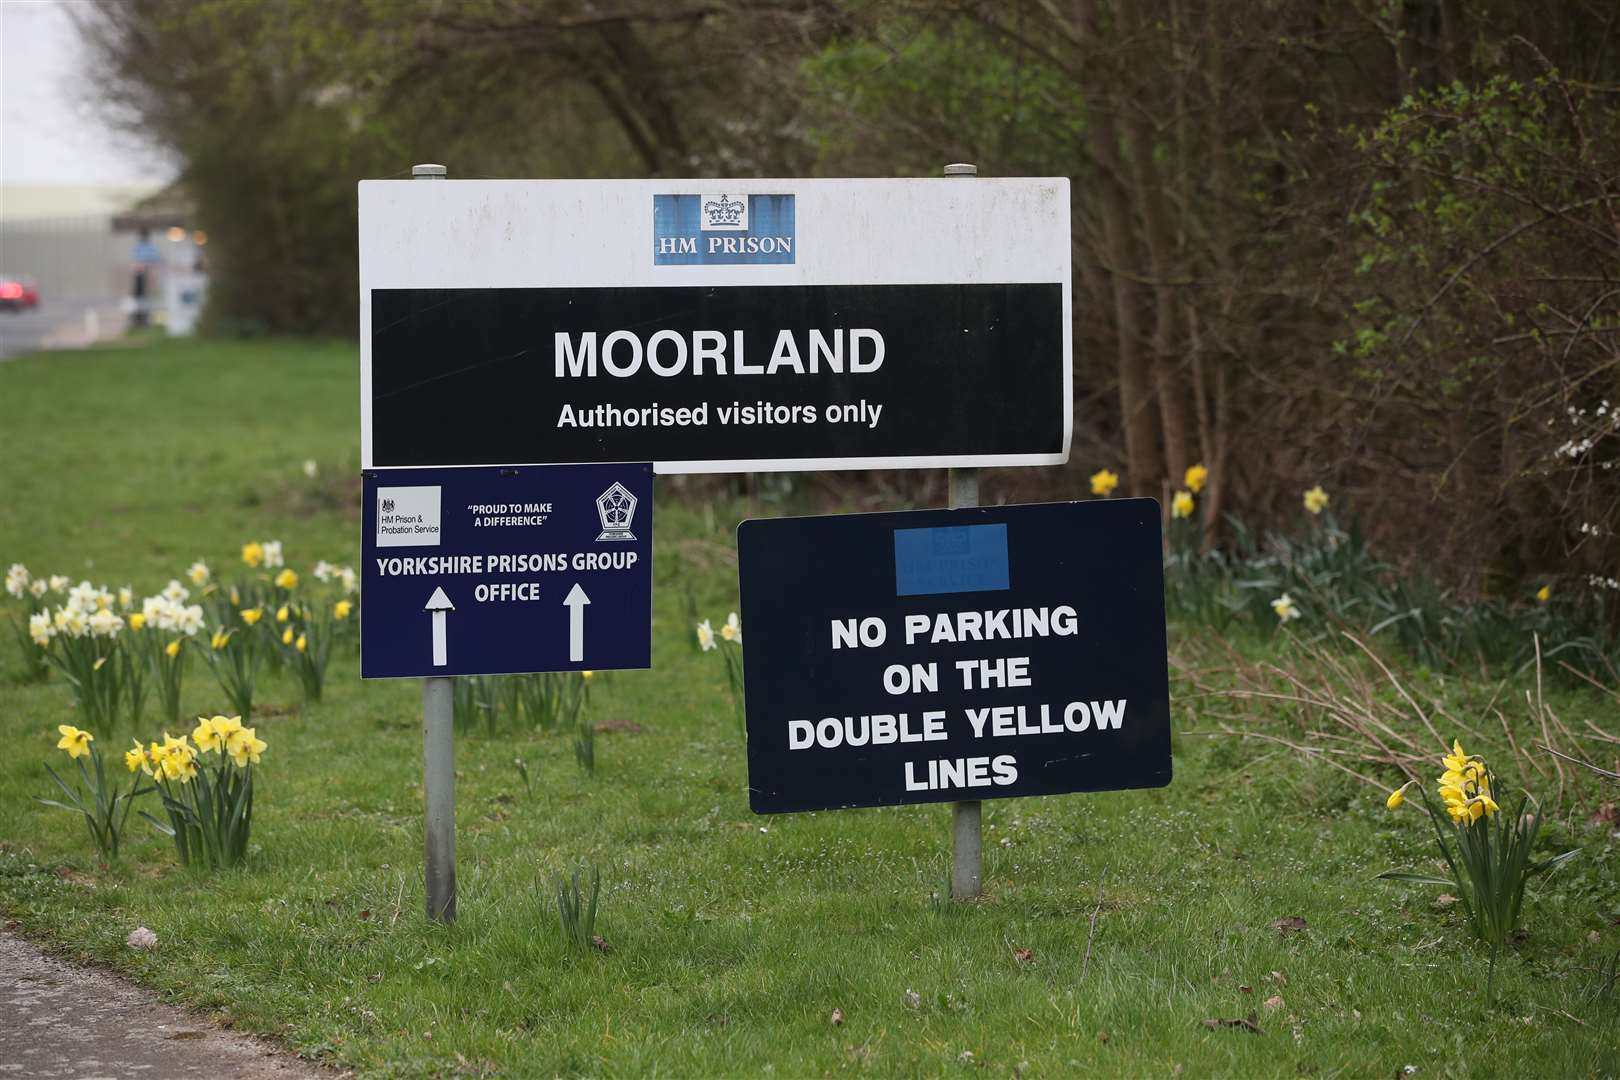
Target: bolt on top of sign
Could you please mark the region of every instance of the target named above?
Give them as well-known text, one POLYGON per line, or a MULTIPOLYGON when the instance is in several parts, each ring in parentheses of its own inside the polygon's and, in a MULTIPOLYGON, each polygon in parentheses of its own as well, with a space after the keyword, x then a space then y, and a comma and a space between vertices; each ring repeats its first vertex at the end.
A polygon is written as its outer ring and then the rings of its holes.
POLYGON ((1056 464, 1067 460, 1071 425, 1071 288, 1068 179, 1060 178, 896 180, 366 181, 359 184, 362 366, 362 465, 367 468, 651 460, 663 473, 1056 464))

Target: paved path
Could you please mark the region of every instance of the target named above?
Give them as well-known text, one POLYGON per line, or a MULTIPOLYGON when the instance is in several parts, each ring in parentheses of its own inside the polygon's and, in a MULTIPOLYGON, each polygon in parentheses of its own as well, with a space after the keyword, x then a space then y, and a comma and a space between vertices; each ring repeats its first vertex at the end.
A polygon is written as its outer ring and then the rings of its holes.
POLYGON ((0 1080, 16 1077, 28 1080, 131 1078, 146 1080, 198 1077, 242 1078, 246 1080, 332 1080, 339 1075, 302 1061, 257 1039, 221 1030, 192 1013, 158 1002, 152 993, 105 972, 79 968, 50 957, 16 937, 0 931, 0 1080))

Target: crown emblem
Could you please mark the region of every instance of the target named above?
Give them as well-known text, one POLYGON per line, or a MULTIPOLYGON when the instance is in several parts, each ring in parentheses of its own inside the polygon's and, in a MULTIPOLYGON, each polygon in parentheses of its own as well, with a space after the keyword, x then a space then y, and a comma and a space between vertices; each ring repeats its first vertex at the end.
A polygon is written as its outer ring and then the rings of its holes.
POLYGON ((619 482, 615 482, 596 499, 596 507, 603 532, 597 537, 597 541, 627 541, 636 539, 629 527, 633 519, 638 499, 619 482))
POLYGON ((717 198, 703 203, 703 210, 709 226, 740 225, 746 206, 741 200, 730 200, 724 193, 717 198))
POLYGON ((380 509, 383 514, 388 514, 393 512, 395 508, 395 501, 391 498, 382 498, 380 501, 380 509))

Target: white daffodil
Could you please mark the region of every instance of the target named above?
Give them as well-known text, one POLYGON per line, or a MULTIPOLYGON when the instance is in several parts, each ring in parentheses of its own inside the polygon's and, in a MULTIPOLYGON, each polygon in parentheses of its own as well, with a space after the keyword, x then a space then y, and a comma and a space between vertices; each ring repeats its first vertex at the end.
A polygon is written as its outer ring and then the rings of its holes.
POLYGON ((195 636, 205 628, 205 618, 203 608, 199 605, 193 605, 175 609, 175 619, 173 628, 189 636, 195 636))
POLYGON ((46 646, 54 635, 55 631, 50 615, 46 612, 40 611, 29 617, 29 634, 34 643, 42 647, 46 646))
POLYGON ((739 616, 734 610, 728 616, 726 623, 721 627, 720 634, 724 639, 740 645, 742 641, 739 616))
POLYGON ((89 628, 92 634, 99 637, 115 637, 125 626, 124 620, 110 609, 102 608, 95 611, 88 619, 89 628))
POLYGON ((319 581, 324 583, 330 581, 336 573, 336 568, 324 560, 319 560, 312 570, 312 575, 319 581))
POLYGON ((85 637, 89 632, 89 624, 86 614, 74 606, 64 606, 55 613, 53 620, 54 627, 59 632, 75 638, 85 637))
POLYGON ((206 586, 211 579, 211 570, 204 561, 199 559, 193 562, 187 571, 187 576, 192 583, 199 587, 206 586))
POLYGON ((706 619, 696 625, 696 635, 702 651, 709 651, 717 647, 713 629, 709 620, 706 619))
POLYGON ((68 590, 67 598, 69 606, 86 613, 92 612, 101 606, 97 603, 100 590, 93 586, 87 581, 82 581, 68 590))
POLYGON ((177 604, 182 602, 188 598, 190 594, 188 589, 179 581, 172 578, 162 591, 162 596, 171 603, 177 604))
POLYGON ((282 543, 276 540, 262 542, 264 565, 267 569, 275 569, 284 566, 282 543))
POLYGON ((10 595, 21 598, 30 583, 30 576, 25 566, 19 563, 12 563, 5 574, 5 589, 10 595))
POLYGON ((1271 601, 1271 605, 1280 622, 1285 623, 1299 617, 1300 613, 1290 595, 1285 593, 1271 601))

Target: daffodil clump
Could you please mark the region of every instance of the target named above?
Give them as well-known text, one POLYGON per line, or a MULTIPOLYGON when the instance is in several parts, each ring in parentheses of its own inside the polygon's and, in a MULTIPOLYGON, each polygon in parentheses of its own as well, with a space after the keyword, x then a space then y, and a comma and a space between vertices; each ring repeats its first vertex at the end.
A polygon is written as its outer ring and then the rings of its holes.
POLYGON ((22 610, 8 613, 7 621, 11 626, 24 662, 24 677, 26 681, 35 682, 43 680, 48 673, 49 665, 45 655, 38 647, 40 630, 49 635, 50 623, 46 601, 49 585, 47 580, 34 577, 22 563, 12 563, 7 570, 4 579, 4 589, 9 596, 22 601, 22 610))
POLYGON ((13 564, 6 575, 6 591, 29 601, 26 639, 30 663, 56 667, 73 689, 80 711, 80 719, 93 729, 108 729, 124 716, 139 724, 149 689, 156 687, 167 718, 177 717, 184 643, 204 630, 208 623, 202 605, 186 603, 190 593, 178 580, 173 580, 160 592, 137 603, 135 590, 126 585, 115 590, 83 580, 74 586, 64 577, 35 578, 22 564, 13 564))
POLYGON ((154 789, 149 785, 143 787, 139 777, 132 778, 126 788, 118 779, 109 780, 93 734, 72 725, 58 725, 59 738, 56 747, 66 753, 78 770, 78 781, 71 788, 48 762, 45 767, 67 801, 36 797, 39 802, 81 815, 94 842, 103 859, 110 862, 118 858, 123 831, 135 799, 154 789))
POLYGON ((162 800, 168 822, 141 812, 151 823, 173 839, 182 864, 215 869, 240 864, 246 856, 252 821, 254 770, 268 746, 251 727, 244 726, 241 716, 200 717, 191 735, 174 736, 166 732, 162 741, 143 746, 137 741, 125 754, 126 768, 152 778, 162 800))
POLYGON ((1498 951, 1519 926, 1526 886, 1533 877, 1547 872, 1579 853, 1575 850, 1535 862, 1530 859, 1541 824, 1540 804, 1526 791, 1512 815, 1503 813, 1493 796, 1494 776, 1481 756, 1467 754, 1458 740, 1441 759, 1443 773, 1436 779, 1436 801, 1417 780, 1408 781, 1387 796, 1386 807, 1399 810, 1414 787, 1420 794, 1450 876, 1388 871, 1382 878, 1443 887, 1453 890, 1467 913, 1476 936, 1489 947, 1492 977, 1498 951))
POLYGON ((697 624, 695 629, 697 641, 701 652, 718 651, 724 661, 728 690, 734 714, 740 730, 745 730, 744 719, 742 651, 742 632, 737 612, 731 612, 717 633, 707 618, 697 624))
POLYGON ((250 716, 259 667, 267 665, 273 672, 288 670, 298 678, 305 700, 319 701, 333 645, 343 638, 353 639, 359 587, 358 576, 354 569, 319 560, 306 576, 287 564, 280 540, 255 540, 241 545, 240 556, 243 567, 252 572, 219 590, 217 607, 222 634, 216 634, 207 655, 211 668, 235 711, 250 716))
POLYGON ((64 601, 51 612, 41 611, 30 623, 31 640, 43 651, 47 661, 63 675, 73 690, 79 709, 79 719, 92 729, 109 729, 123 713, 137 714, 144 699, 143 687, 131 684, 131 668, 127 651, 120 648, 120 639, 129 625, 116 607, 117 597, 106 587, 83 582, 63 589, 64 601))

